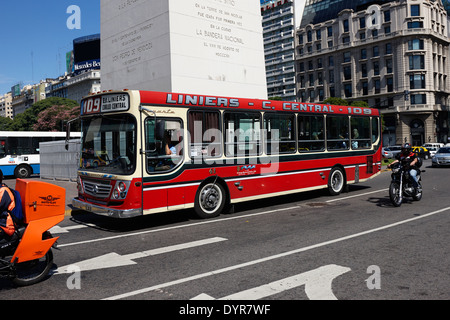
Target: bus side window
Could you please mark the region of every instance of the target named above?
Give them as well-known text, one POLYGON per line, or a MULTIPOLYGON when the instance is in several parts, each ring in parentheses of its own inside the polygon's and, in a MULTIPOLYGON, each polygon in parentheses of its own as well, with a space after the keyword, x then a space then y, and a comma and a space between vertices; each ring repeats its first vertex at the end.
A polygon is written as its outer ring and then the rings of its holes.
POLYGON ((325 150, 324 123, 324 116, 298 115, 298 149, 300 153, 317 152, 325 150))
POLYGON ((371 147, 370 130, 370 119, 367 117, 351 117, 351 143, 352 149, 367 149, 371 147))
POLYGON ((183 158, 183 139, 181 130, 182 126, 180 120, 157 119, 156 124, 154 118, 148 118, 145 122, 145 149, 147 169, 148 173, 170 171, 181 163, 183 158))
POLYGON ((336 150, 346 150, 350 149, 349 138, 349 116, 327 116, 326 126, 327 136, 327 149, 331 151, 336 150))
POLYGON ((6 140, 0 140, 0 158, 4 158, 6 155, 6 140))

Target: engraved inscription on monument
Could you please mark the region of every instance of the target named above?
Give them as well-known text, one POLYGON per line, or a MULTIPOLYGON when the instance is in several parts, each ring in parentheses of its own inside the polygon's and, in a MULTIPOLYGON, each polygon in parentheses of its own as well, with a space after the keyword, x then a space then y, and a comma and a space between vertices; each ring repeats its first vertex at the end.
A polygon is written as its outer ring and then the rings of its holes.
POLYGON ((101 0, 102 18, 102 86, 103 90, 124 88, 223 95, 241 97, 267 98, 261 19, 259 4, 253 1, 217 0, 101 0))

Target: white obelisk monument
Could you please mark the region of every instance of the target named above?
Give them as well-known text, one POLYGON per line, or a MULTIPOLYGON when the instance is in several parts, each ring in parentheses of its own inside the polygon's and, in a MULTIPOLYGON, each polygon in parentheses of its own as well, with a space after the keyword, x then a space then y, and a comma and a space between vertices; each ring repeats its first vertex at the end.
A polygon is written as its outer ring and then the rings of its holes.
POLYGON ((119 89, 134 89, 198 94, 267 99, 267 90, 260 6, 259 1, 249 0, 101 0, 101 36, 102 90, 119 89))

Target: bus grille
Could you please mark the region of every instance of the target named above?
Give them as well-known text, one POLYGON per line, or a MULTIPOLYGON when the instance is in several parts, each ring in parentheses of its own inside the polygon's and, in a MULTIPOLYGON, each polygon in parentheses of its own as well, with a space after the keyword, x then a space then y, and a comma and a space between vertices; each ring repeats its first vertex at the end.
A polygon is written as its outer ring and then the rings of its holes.
POLYGON ((92 181, 84 180, 83 183, 85 193, 87 194, 101 199, 108 198, 110 194, 112 186, 107 182, 104 183, 96 181, 92 181))

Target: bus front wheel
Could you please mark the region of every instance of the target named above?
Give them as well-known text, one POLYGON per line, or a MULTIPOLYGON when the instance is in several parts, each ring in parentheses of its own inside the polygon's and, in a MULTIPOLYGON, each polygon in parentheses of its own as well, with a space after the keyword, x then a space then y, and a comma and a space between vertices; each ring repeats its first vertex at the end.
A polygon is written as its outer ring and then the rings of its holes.
POLYGON ((18 178, 22 179, 30 177, 32 171, 30 167, 26 165, 20 165, 14 170, 14 174, 16 178, 18 178))
POLYGON ((196 195, 194 207, 195 211, 200 218, 212 218, 217 216, 221 213, 225 206, 226 202, 226 194, 224 189, 220 183, 215 183, 211 182, 203 185, 199 188, 196 195))

